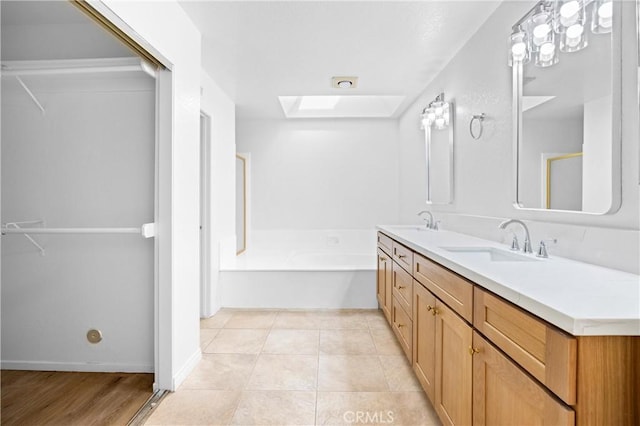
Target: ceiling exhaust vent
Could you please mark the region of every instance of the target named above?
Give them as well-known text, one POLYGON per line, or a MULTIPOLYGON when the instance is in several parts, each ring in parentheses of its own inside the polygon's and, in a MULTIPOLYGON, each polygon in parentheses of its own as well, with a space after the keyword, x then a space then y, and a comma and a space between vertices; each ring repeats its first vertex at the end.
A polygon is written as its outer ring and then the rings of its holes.
POLYGON ((332 82, 331 86, 334 88, 344 89, 345 88, 357 88, 358 77, 350 76, 352 77, 344 76, 337 76, 332 78, 332 82))

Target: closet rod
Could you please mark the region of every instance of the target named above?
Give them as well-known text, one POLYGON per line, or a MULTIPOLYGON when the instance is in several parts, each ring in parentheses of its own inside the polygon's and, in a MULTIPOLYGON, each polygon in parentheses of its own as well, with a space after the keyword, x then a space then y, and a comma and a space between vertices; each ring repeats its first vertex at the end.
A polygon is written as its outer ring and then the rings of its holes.
POLYGON ((145 224, 141 227, 119 228, 21 228, 17 229, 4 226, 2 228, 2 234, 139 234, 146 238, 149 238, 155 236, 155 224, 151 223, 152 224, 145 224))

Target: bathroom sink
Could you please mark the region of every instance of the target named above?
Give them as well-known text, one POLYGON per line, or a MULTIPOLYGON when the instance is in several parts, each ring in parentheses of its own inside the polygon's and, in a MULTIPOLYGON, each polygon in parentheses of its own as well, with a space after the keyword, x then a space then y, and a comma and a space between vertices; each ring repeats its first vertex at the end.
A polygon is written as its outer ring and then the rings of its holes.
POLYGON ((456 253, 468 258, 496 262, 522 262, 537 261, 537 259, 520 254, 499 249, 492 247, 439 247, 452 253, 456 253))

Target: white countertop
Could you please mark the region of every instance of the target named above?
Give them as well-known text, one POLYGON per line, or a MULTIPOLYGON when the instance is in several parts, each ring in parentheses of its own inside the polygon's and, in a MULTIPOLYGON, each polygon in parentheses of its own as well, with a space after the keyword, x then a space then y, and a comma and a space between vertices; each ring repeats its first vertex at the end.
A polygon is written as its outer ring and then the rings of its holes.
POLYGON ((510 255, 509 247, 498 243, 444 230, 440 231, 427 230, 418 226, 389 226, 376 227, 381 231, 404 245, 425 256, 556 326, 576 336, 593 335, 640 335, 640 276, 629 273, 549 255, 546 259, 537 258, 534 254, 525 255, 533 261, 492 261, 463 253, 448 251, 442 247, 491 247, 499 249, 510 255))

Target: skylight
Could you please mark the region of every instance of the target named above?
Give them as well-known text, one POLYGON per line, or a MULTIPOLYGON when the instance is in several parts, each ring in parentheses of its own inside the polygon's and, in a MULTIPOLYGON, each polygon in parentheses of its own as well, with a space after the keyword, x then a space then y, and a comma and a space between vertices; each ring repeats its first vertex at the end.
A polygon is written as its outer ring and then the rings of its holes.
POLYGON ((403 96, 385 96, 367 95, 355 96, 278 96, 284 114, 288 118, 386 118, 393 116, 405 97, 403 96))

